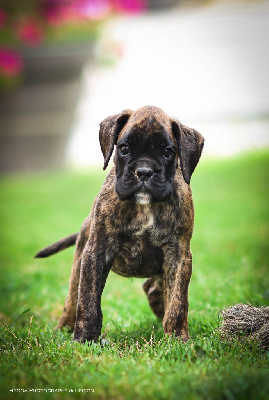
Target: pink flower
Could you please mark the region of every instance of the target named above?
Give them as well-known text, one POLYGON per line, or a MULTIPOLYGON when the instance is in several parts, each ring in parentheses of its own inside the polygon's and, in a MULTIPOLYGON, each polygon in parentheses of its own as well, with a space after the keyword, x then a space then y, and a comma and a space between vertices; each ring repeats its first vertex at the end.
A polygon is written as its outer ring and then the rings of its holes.
POLYGON ((19 53, 13 50, 5 48, 0 48, 0 73, 5 76, 8 77, 16 76, 17 75, 21 72, 23 68, 23 64, 22 59, 19 53))
POLYGON ((48 22, 53 25, 58 25, 62 23, 67 20, 70 16, 70 2, 66 3, 66 4, 60 1, 50 0, 44 0, 43 3, 42 10, 48 22))
POLYGON ((108 0, 78 0, 73 3, 74 11, 77 15, 81 17, 88 18, 96 20, 104 18, 111 12, 111 6, 108 0))
POLYGON ((39 46, 43 39, 44 35, 41 29, 41 28, 35 20, 29 20, 31 19, 23 21, 19 26, 18 29, 18 34, 23 43, 27 45, 32 47, 36 47, 39 46))
POLYGON ((145 0, 111 0, 113 7, 117 12, 137 13, 140 13, 146 10, 147 6, 147 1, 145 0))
POLYGON ((48 21, 54 25, 82 18, 99 20, 107 16, 112 10, 122 13, 137 13, 145 11, 147 7, 147 0, 71 0, 65 1, 47 0, 43 0, 43 11, 48 21))

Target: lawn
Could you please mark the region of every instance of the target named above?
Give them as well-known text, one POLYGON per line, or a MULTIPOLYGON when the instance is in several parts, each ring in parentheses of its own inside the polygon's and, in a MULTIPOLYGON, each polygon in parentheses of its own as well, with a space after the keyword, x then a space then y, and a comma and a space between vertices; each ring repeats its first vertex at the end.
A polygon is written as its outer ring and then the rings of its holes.
POLYGON ((54 331, 67 292, 73 249, 69 249, 48 259, 33 259, 34 254, 41 248, 66 235, 78 231, 100 187, 105 175, 100 169, 91 169, 86 173, 64 172, 31 174, 2 177, 0 191, 1 233, 0 247, 1 267, 0 271, 1 363, 1 385, 0 396, 5 399, 60 399, 85 398, 102 399, 224 399, 231 400, 268 399, 269 387, 269 353, 262 352, 257 344, 227 343, 221 340, 217 332, 220 322, 219 309, 242 302, 258 306, 269 305, 268 243, 268 186, 269 152, 265 150, 224 159, 202 159, 193 176, 192 183, 196 214, 194 235, 192 240, 193 270, 189 296, 190 304, 189 318, 191 342, 183 344, 173 337, 165 337, 161 324, 151 312, 141 286, 144 280, 123 278, 110 273, 104 293, 102 304, 104 317, 103 330, 104 345, 95 344, 90 346, 74 343, 69 332, 54 331))

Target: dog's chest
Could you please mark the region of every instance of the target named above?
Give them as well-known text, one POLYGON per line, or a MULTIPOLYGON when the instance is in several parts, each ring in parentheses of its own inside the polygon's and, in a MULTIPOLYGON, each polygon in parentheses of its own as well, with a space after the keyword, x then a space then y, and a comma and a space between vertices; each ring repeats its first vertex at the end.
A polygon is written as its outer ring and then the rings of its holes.
POLYGON ((141 236, 141 235, 145 234, 146 230, 149 234, 149 232, 154 230, 154 224, 155 222, 154 215, 150 206, 151 205, 137 205, 137 215, 130 221, 130 225, 132 225, 131 229, 133 230, 133 235, 137 237, 141 236))
POLYGON ((113 265, 112 270, 117 273, 124 276, 143 277, 148 277, 162 272, 163 254, 162 248, 159 240, 157 219, 153 209, 150 205, 136 205, 123 216, 123 226, 122 235, 120 236, 119 251, 113 265))
POLYGON ((122 234, 123 238, 127 239, 135 243, 142 242, 149 242, 155 246, 162 246, 163 242, 168 242, 171 235, 171 231, 175 233, 177 222, 180 218, 176 218, 176 213, 173 212, 169 204, 163 205, 153 203, 145 205, 137 204, 131 205, 123 211, 120 217, 121 223, 120 231, 122 234))

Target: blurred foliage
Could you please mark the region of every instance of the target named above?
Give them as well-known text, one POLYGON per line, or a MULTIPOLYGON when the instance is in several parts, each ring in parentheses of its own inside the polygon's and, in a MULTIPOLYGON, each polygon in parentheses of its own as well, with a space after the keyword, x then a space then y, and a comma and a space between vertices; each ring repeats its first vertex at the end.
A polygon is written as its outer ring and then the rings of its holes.
POLYGON ((132 0, 128 1, 118 0, 9 0, 2 0, 0 3, 0 86, 9 86, 19 82, 18 77, 22 71, 24 66, 23 59, 23 47, 36 48, 45 44, 56 43, 65 43, 77 41, 94 41, 99 35, 102 24, 107 18, 116 13, 129 12, 140 12, 144 10, 146 6, 145 0, 132 0))

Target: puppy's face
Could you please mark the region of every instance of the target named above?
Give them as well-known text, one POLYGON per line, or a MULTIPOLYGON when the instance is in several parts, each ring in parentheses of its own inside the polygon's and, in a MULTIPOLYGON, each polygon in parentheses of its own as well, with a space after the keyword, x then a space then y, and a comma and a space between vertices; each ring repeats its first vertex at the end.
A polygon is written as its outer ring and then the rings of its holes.
POLYGON ((177 153, 176 142, 172 140, 171 136, 164 126, 146 123, 127 127, 123 134, 117 142, 115 158, 116 170, 116 181, 115 190, 120 200, 132 200, 141 204, 164 201, 171 195, 173 188, 173 181, 177 165, 177 153))
POLYGON ((204 141, 203 136, 198 132, 171 118, 156 106, 146 106, 135 111, 125 110, 120 113, 106 118, 100 125, 99 137, 101 148, 104 158, 104 169, 106 168, 116 144, 115 162, 116 166, 116 177, 115 190, 120 200, 133 200, 141 204, 164 201, 171 196, 173 189, 173 182, 178 163, 179 162, 183 179, 189 185, 191 176, 200 158, 204 141))

